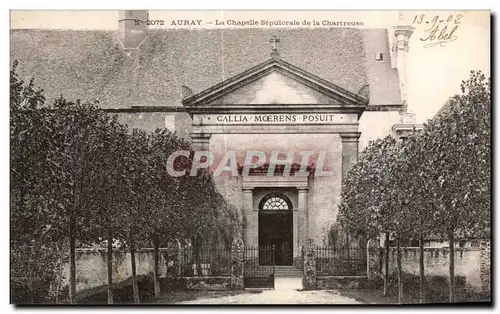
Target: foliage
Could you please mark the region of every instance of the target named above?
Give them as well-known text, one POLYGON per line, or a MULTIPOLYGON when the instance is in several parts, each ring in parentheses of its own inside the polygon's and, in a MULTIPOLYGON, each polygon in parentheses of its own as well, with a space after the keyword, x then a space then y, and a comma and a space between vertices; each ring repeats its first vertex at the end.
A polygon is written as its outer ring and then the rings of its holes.
POLYGON ((11 187, 10 185, 11 232, 10 237, 11 285, 20 286, 26 291, 31 292, 30 300, 38 302, 47 298, 52 269, 57 259, 56 242, 61 236, 61 228, 54 223, 58 221, 58 216, 50 209, 54 202, 54 193, 50 190, 54 183, 51 175, 52 167, 48 157, 53 146, 51 137, 52 127, 50 122, 51 112, 42 106, 45 100, 42 89, 35 89, 33 79, 26 83, 16 72, 17 62, 14 62, 10 75, 11 90, 10 99, 10 114, 11 118, 10 131, 11 169, 10 173, 11 187))
MULTIPOLYGON (((100 243, 111 234, 113 239, 130 248, 136 246, 147 246, 153 235, 158 235, 162 241, 183 240, 193 237, 207 238, 223 236, 231 239, 234 225, 237 219, 236 212, 218 192, 210 172, 200 172, 198 176, 174 178, 167 174, 166 162, 170 154, 178 150, 192 151, 191 146, 166 129, 149 132, 134 129, 130 130, 119 119, 100 110, 97 102, 87 103, 67 100, 62 96, 50 104, 46 103, 42 90, 35 88, 33 79, 26 83, 16 72, 18 62, 14 62, 10 75, 11 91, 10 105, 11 197, 11 282, 33 290, 37 282, 43 283, 46 298, 53 278, 59 278, 61 257, 59 248, 69 241, 71 268, 74 272, 76 245, 100 243)), ((180 165, 189 166, 193 160, 189 158, 181 161, 180 165)), ((70 281, 74 283, 75 279, 70 274, 70 281)))
POLYGON ((481 233, 486 235, 489 229, 490 193, 490 174, 491 98, 488 83, 482 73, 472 72, 470 79, 462 84, 463 95, 453 97, 441 113, 425 125, 421 133, 410 135, 407 139, 397 141, 390 136, 372 141, 360 155, 358 162, 354 164, 343 184, 339 217, 339 221, 352 231, 376 236, 383 232, 399 233, 407 235, 423 233, 448 235, 448 231, 458 231, 466 235, 481 233))
POLYGON ((369 238, 375 237, 383 232, 389 231, 392 227, 390 222, 391 212, 394 208, 394 200, 390 197, 392 196, 391 187, 398 184, 391 176, 391 169, 385 165, 390 165, 392 158, 391 154, 395 144, 395 140, 392 137, 388 136, 371 142, 368 147, 361 153, 358 162, 353 165, 343 183, 342 194, 342 201, 340 205, 339 216, 340 225, 344 228, 355 234, 361 234, 365 235, 369 238))
MULTIPOLYGON (((462 94, 454 96, 433 119, 424 124, 422 132, 412 134, 405 139, 397 140, 389 136, 369 143, 368 147, 361 153, 358 162, 353 166, 343 184, 342 191, 342 199, 338 217, 339 223, 352 232, 364 234, 371 238, 387 232, 399 239, 440 235, 451 240, 457 235, 464 236, 490 237, 491 183, 491 102, 490 83, 481 72, 472 71, 469 80, 461 83, 462 94)), ((450 278, 454 278, 453 267, 450 267, 450 278)), ((453 265, 453 254, 450 254, 450 265, 453 265)), ((450 283, 451 295, 453 290, 453 279, 450 283)))
POLYGON ((427 156, 428 168, 433 171, 426 174, 429 179, 428 190, 432 190, 432 201, 435 209, 432 219, 434 226, 433 231, 444 236, 458 231, 462 236, 474 235, 479 236, 489 236, 489 230, 491 201, 491 150, 490 146, 491 138, 491 104, 490 83, 482 73, 473 71, 469 80, 461 84, 462 94, 452 98, 442 112, 425 126, 421 136, 427 156))

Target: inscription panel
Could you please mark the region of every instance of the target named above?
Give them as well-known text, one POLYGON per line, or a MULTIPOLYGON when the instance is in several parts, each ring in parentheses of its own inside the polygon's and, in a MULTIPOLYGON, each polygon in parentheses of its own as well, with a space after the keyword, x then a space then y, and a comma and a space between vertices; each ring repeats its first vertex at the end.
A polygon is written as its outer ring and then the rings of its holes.
POLYGON ((357 114, 306 113, 268 113, 264 114, 198 114, 193 117, 193 125, 224 125, 247 124, 332 124, 357 123, 357 114))

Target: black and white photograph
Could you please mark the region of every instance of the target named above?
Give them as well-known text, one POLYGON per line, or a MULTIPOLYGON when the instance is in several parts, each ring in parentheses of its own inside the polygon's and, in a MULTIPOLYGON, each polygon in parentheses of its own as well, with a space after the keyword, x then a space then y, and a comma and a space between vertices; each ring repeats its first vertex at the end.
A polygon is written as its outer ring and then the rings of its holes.
POLYGON ((336 305, 385 305, 460 304, 491 305, 492 197, 490 11, 424 10, 355 11, 107 10, 11 10, 9 35, 10 105, 9 119, 10 303, 16 305, 336 305))

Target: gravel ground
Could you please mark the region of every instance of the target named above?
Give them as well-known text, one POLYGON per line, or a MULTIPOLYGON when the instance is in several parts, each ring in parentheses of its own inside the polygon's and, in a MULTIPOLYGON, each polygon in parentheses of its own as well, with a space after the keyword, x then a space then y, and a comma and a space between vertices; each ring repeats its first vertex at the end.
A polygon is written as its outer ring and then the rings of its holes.
POLYGON ((212 298, 201 298, 196 300, 180 302, 176 304, 362 304, 354 299, 344 296, 333 290, 325 290, 301 291, 302 286, 299 278, 276 278, 275 286, 275 290, 261 290, 263 291, 254 290, 247 293, 231 296, 227 296, 212 298))

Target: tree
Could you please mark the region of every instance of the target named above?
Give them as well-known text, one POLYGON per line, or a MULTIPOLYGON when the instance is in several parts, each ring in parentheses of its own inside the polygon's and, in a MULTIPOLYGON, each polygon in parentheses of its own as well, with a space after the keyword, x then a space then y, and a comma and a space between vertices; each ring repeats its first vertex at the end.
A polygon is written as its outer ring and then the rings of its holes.
POLYGON ((385 242, 386 246, 385 255, 385 260, 384 295, 387 295, 388 282, 389 246, 389 235, 394 228, 393 221, 394 213, 396 213, 393 197, 397 191, 390 191, 396 185, 392 177, 392 164, 393 160, 391 156, 393 148, 395 144, 395 140, 389 136, 370 142, 367 148, 361 153, 357 163, 355 163, 349 172, 343 183, 342 190, 342 200, 339 209, 339 220, 341 225, 345 226, 351 232, 365 235, 368 238, 377 238, 380 234, 385 233, 385 242))
POLYGON ((97 136, 95 158, 93 162, 93 167, 88 170, 88 174, 92 179, 91 192, 93 197, 87 200, 87 208, 92 217, 89 223, 89 230, 92 234, 94 241, 98 241, 103 238, 107 240, 107 261, 108 283, 108 303, 113 304, 113 280, 112 276, 113 272, 112 264, 113 256, 113 241, 115 238, 124 240, 128 236, 123 231, 120 217, 124 214, 124 210, 128 205, 128 197, 130 190, 128 185, 127 170, 123 165, 127 163, 127 142, 128 132, 127 127, 119 123, 117 117, 103 114, 100 118, 98 123, 95 127, 97 136))
MULTIPOLYGON (((53 259, 53 240, 58 238, 59 229, 53 227, 51 208, 53 195, 50 191, 50 167, 47 157, 53 148, 52 143, 49 138, 51 131, 51 112, 44 107, 45 101, 42 90, 35 88, 33 79, 27 82, 20 78, 16 71, 19 62, 14 61, 10 73, 10 196, 11 222, 10 246, 11 266, 11 282, 12 286, 21 285, 21 290, 30 290, 30 302, 39 302, 38 295, 40 291, 44 299, 47 294, 46 283, 51 274, 50 263, 53 259), (33 150, 37 150, 37 154, 33 154, 33 150)), ((21 301, 14 293, 13 302, 21 301)))
POLYGON ((411 149, 407 142, 388 136, 371 142, 361 155, 359 161, 353 167, 343 185, 342 200, 339 218, 342 224, 349 226, 351 230, 356 230, 371 237, 376 237, 380 234, 385 233, 385 262, 384 295, 388 294, 389 254, 389 241, 391 236, 396 237, 398 291, 398 300, 402 303, 402 271, 400 245, 401 241, 414 233, 414 224, 415 214, 413 206, 414 203, 409 201, 409 196, 407 191, 413 184, 410 171, 413 166, 408 150, 411 149))
MULTIPOLYGON (((27 259, 31 260, 36 249, 41 248, 50 255, 50 261, 37 256, 36 260, 46 262, 40 266, 50 272, 55 269, 54 263, 58 260, 57 247, 61 247, 66 239, 70 238, 70 298, 72 302, 75 290, 75 267, 74 254, 76 238, 83 240, 81 230, 85 225, 85 212, 81 209, 86 189, 85 180, 87 181, 85 165, 89 155, 84 149, 90 147, 93 123, 98 115, 96 105, 68 101, 61 97, 52 104, 45 104, 42 89, 35 90, 33 79, 27 84, 16 75, 17 62, 14 62, 11 77, 11 180, 12 209, 11 222, 14 239, 21 242, 28 239, 32 242, 32 250, 27 259), (44 239, 41 244, 36 239, 44 239)), ((24 245, 15 241, 11 246, 14 250, 24 245)))
MULTIPOLYGON (((468 236, 472 235, 489 236, 490 228, 490 156, 491 152, 490 145, 491 137, 490 118, 491 106, 490 83, 482 73, 473 71, 469 80, 462 83, 462 95, 455 96, 436 117, 426 124, 421 133, 411 135, 405 140, 396 141, 388 137, 371 142, 349 173, 343 184, 342 197, 339 214, 339 220, 350 229, 373 236, 381 232, 386 232, 386 275, 388 271, 387 257, 389 234, 395 236, 397 241, 398 263, 399 301, 402 295, 401 276, 401 262, 399 248, 401 239, 416 236, 420 239, 420 301, 424 301, 424 284, 425 280, 423 245, 424 236, 428 234, 439 234, 448 238, 450 245, 449 282, 450 302, 454 302, 454 244, 456 235, 468 236)), ((388 286, 386 277, 385 291, 388 286)))
POLYGON ((401 195, 400 205, 408 216, 406 220, 410 222, 411 229, 410 230, 411 236, 419 239, 419 249, 420 303, 425 302, 425 294, 424 290, 425 278, 424 255, 424 240, 425 236, 432 232, 431 220, 427 218, 432 215, 432 203, 428 201, 432 199, 427 196, 432 192, 429 189, 429 180, 428 175, 431 171, 428 167, 426 151, 421 146, 423 142, 418 133, 415 132, 406 138, 398 159, 401 166, 400 171, 405 177, 399 184, 401 195))
POLYGON ((455 287, 454 282, 454 245, 457 232, 463 235, 478 234, 484 234, 489 232, 490 192, 490 162, 491 120, 490 116, 491 106, 490 81, 485 78, 484 74, 472 71, 470 79, 462 83, 462 95, 454 96, 442 112, 424 126, 422 134, 423 148, 428 155, 429 183, 433 205, 434 213, 432 220, 435 232, 448 238, 450 250, 449 278, 450 302, 454 302, 455 287))
MULTIPOLYGON (((382 139, 380 153, 377 157, 377 163, 379 168, 379 183, 381 186, 381 190, 373 195, 374 201, 377 207, 385 209, 379 219, 383 222, 386 234, 391 234, 395 237, 396 241, 397 273, 398 283, 398 297, 399 303, 402 303, 403 296, 401 251, 400 248, 402 240, 406 239, 413 233, 413 209, 409 205, 408 196, 403 182, 408 182, 407 163, 408 156, 405 152, 405 142, 400 140, 398 141, 390 135, 382 139)), ((388 245, 386 242, 386 270, 388 270, 387 266, 388 256, 388 245)), ((387 242, 389 237, 385 237, 387 242)), ((387 277, 385 286, 387 287, 387 277)))
MULTIPOLYGON (((181 182, 185 180, 185 177, 176 178, 168 174, 166 162, 172 153, 179 150, 190 151, 189 144, 181 140, 168 130, 164 129, 158 129, 148 135, 148 166, 147 170, 149 181, 147 192, 144 199, 146 208, 145 213, 148 222, 149 230, 149 236, 152 240, 154 251, 154 279, 155 297, 158 298, 160 293, 159 278, 159 251, 160 243, 181 238, 185 230, 184 226, 181 222, 186 213, 185 203, 181 193, 181 182)), ((189 168, 190 159, 184 158, 178 158, 177 165, 182 169, 189 168)))
POLYGON ((52 127, 54 131, 51 137, 56 144, 53 153, 49 158, 53 165, 53 179, 55 183, 51 189, 56 193, 57 207, 57 217, 61 218, 64 225, 68 227, 67 235, 70 243, 70 301, 74 302, 76 275, 75 253, 77 239, 82 243, 90 242, 94 239, 90 221, 94 216, 90 205, 97 195, 94 184, 96 174, 101 173, 103 169, 99 168, 101 164, 103 142, 101 132, 105 129, 101 126, 107 118, 103 112, 99 110, 96 103, 81 103, 80 101, 72 102, 61 97, 55 101, 52 109, 53 115, 52 127))
POLYGON ((120 217, 117 217, 121 222, 122 231, 126 238, 129 249, 131 260, 132 280, 134 303, 138 304, 140 303, 136 272, 136 267, 135 252, 137 248, 137 242, 142 240, 147 235, 148 222, 144 217, 146 209, 145 205, 148 199, 148 190, 152 188, 151 179, 151 173, 148 172, 149 154, 150 156, 148 133, 134 129, 131 135, 127 136, 124 144, 125 148, 123 159, 124 163, 121 165, 125 171, 123 177, 122 186, 127 190, 124 195, 127 199, 128 206, 124 207, 120 217))

